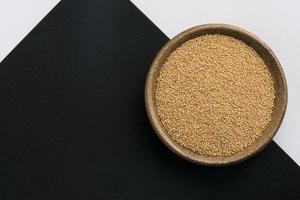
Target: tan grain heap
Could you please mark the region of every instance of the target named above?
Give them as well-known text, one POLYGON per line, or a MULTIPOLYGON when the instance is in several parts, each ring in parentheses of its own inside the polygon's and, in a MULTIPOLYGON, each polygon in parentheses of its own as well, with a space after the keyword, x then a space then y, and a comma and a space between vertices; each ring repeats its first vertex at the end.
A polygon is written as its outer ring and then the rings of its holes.
POLYGON ((179 144, 194 152, 210 156, 228 156, 239 151, 252 144, 257 138, 261 136, 262 132, 270 121, 274 104, 275 92, 272 77, 267 67, 261 57, 250 47, 243 42, 234 38, 223 35, 213 34, 215 35, 206 35, 195 38, 184 43, 174 51, 170 55, 166 62, 163 65, 157 80, 157 85, 155 93, 155 98, 157 113, 168 134, 179 144))

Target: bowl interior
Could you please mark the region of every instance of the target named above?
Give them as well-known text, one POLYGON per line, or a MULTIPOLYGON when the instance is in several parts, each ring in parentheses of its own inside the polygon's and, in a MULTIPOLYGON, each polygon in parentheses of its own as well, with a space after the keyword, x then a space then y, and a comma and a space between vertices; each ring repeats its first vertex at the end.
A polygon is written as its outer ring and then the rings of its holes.
POLYGON ((282 121, 286 109, 287 99, 287 88, 284 74, 280 64, 273 52, 265 43, 252 34, 240 28, 229 25, 221 24, 208 24, 194 27, 178 35, 168 42, 160 51, 153 62, 148 73, 145 91, 145 99, 146 107, 149 119, 155 131, 160 138, 173 152, 187 160, 204 165, 212 165, 216 166, 232 164, 242 161, 248 158, 263 149, 267 143, 271 141, 278 129, 282 121), (157 78, 162 65, 170 54, 174 50, 186 41, 205 34, 220 34, 233 37, 242 41, 253 48, 261 56, 271 73, 274 83, 275 94, 274 107, 270 122, 263 132, 262 136, 257 139, 254 143, 241 151, 230 156, 214 156, 214 157, 202 155, 192 152, 180 145, 170 138, 163 126, 156 112, 154 93, 156 86, 157 78))

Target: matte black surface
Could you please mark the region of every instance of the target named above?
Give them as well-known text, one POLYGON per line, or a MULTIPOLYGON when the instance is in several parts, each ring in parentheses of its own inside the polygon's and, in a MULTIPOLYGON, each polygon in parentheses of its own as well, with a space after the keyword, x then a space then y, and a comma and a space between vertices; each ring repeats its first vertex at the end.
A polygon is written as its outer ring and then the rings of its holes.
POLYGON ((0 199, 40 199, 73 199, 219 199, 300 199, 300 174, 299 167, 273 142, 262 152, 254 158, 235 166, 219 168, 210 168, 198 166, 182 160, 173 154, 160 142, 148 122, 144 106, 144 84, 148 68, 156 53, 168 38, 162 33, 136 8, 128 1, 90 0, 78 1, 62 1, 18 46, 0 65, 0 199))

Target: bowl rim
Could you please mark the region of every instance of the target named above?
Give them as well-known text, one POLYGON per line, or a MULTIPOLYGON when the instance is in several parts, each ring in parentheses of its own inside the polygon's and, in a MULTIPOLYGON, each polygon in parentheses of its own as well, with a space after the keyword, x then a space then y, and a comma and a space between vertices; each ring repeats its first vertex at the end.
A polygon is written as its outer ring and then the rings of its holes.
MULTIPOLYGON (((283 120, 287 106, 287 85, 285 76, 281 65, 274 53, 268 45, 255 35, 244 29, 233 25, 216 23, 209 24, 205 24, 192 27, 180 33, 167 42, 160 50, 153 61, 148 71, 145 86, 145 106, 149 120, 155 132, 163 143, 173 152, 184 159, 200 165, 211 166, 224 166, 238 163, 248 159, 262 150, 269 144, 277 132, 283 120), (180 145, 168 136, 155 110, 155 106, 153 86, 154 76, 161 64, 158 63, 162 60, 166 60, 164 54, 169 55, 174 50, 172 46, 177 45, 175 49, 184 42, 190 39, 183 39, 191 35, 196 34, 202 31, 213 30, 211 29, 220 30, 231 30, 240 34, 242 34, 261 45, 265 49, 275 62, 275 66, 278 70, 282 81, 282 89, 283 93, 282 106, 279 119, 274 130, 264 142, 256 148, 249 151, 245 151, 238 159, 231 156, 226 157, 226 158, 210 160, 208 156, 199 157, 202 155, 196 156, 194 153, 180 145)), ((206 34, 200 34, 197 36, 204 35, 206 34)), ((208 34, 214 34, 213 32, 208 34)), ((230 35, 228 36, 235 37, 230 35)))

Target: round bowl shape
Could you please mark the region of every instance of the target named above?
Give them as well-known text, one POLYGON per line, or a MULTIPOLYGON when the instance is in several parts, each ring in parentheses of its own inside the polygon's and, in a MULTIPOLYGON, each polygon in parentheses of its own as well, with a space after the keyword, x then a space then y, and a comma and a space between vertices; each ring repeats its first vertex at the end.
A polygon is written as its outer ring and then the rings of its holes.
POLYGON ((218 166, 228 165, 240 162, 247 159, 263 149, 272 139, 280 126, 284 116, 287 104, 287 86, 283 70, 278 60, 270 48, 261 40, 256 36, 243 29, 234 26, 223 24, 207 24, 194 27, 183 32, 173 38, 159 51, 150 68, 148 74, 145 87, 145 103, 148 116, 154 130, 165 145, 171 150, 179 156, 187 160, 201 165, 218 166), (156 87, 157 78, 161 67, 170 54, 183 43, 196 37, 207 34, 218 34, 230 36, 240 40, 250 46, 261 56, 271 73, 274 83, 275 94, 274 109, 271 118, 271 120, 259 138, 251 145, 241 151, 229 156, 208 156, 195 153, 187 149, 180 145, 169 136, 163 126, 156 112, 154 94, 156 87))

